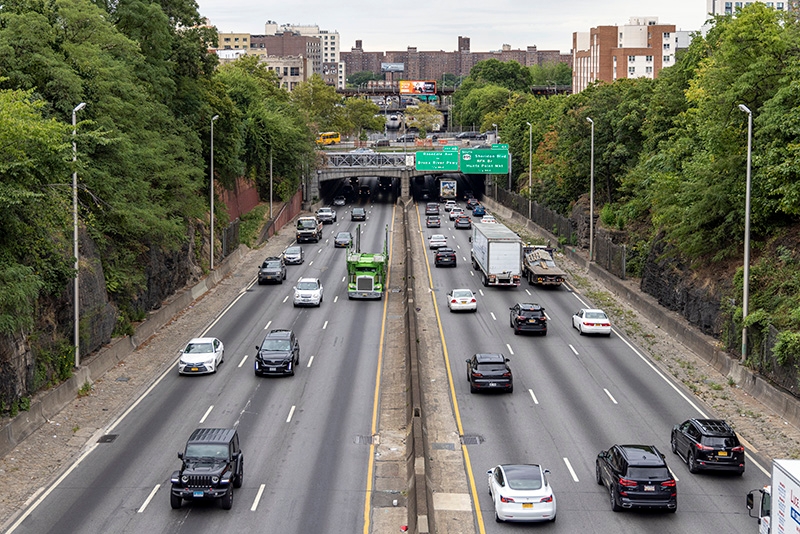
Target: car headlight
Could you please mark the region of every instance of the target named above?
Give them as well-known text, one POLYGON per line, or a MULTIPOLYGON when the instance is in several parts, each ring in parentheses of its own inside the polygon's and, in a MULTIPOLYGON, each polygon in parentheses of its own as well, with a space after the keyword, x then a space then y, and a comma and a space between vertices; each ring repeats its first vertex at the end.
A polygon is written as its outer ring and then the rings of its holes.
POLYGON ((212 481, 215 485, 216 484, 218 483, 220 479, 219 476, 215 475, 213 476, 212 477, 212 481))
POLYGON ((182 475, 181 477, 181 481, 185 484, 188 483, 189 479, 190 478, 186 475, 182 475))

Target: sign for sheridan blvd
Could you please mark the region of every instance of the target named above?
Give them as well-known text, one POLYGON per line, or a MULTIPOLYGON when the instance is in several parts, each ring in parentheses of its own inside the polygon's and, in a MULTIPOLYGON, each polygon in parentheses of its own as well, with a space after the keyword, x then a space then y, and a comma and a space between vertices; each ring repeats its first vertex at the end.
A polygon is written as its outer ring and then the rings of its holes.
POLYGON ((496 149, 489 150, 481 149, 462 149, 460 152, 460 171, 465 174, 508 174, 509 170, 509 163, 510 159, 508 150, 496 149))

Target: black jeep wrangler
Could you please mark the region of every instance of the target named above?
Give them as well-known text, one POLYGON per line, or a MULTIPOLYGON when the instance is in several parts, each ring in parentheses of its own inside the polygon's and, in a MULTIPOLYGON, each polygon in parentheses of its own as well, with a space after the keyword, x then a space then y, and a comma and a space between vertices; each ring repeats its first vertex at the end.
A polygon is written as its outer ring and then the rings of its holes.
POLYGON ((201 428, 194 431, 189 438, 184 452, 177 455, 182 461, 181 469, 173 472, 171 482, 170 504, 173 509, 181 508, 182 500, 221 499, 222 508, 228 510, 232 508, 234 488, 242 487, 243 479, 243 453, 240 448, 238 433, 235 429, 201 428))

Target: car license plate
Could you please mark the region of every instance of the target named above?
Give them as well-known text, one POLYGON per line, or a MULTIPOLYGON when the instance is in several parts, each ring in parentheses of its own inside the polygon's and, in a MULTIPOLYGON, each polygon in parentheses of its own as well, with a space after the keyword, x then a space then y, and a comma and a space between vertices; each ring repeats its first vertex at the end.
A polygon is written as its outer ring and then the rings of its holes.
POLYGON ((718 456, 728 456, 728 452, 726 451, 718 451, 718 456))
POLYGON ((655 490, 655 486, 653 485, 645 485, 644 487, 644 491, 647 492, 654 492, 655 490))
POLYGON ((199 368, 197 367, 192 367, 191 370, 192 371, 197 372, 195 371, 199 371, 199 368))
POLYGON ((269 371, 271 372, 275 372, 276 371, 276 367, 269 367, 269 371))
POLYGON ((494 387, 498 384, 495 382, 490 382, 489 385, 490 387, 494 387))
POLYGON ((193 491, 193 497, 202 497, 204 496, 204 492, 202 491, 193 491))
POLYGON ((532 509, 533 507, 533 503, 522 503, 522 508, 525 509, 532 509))

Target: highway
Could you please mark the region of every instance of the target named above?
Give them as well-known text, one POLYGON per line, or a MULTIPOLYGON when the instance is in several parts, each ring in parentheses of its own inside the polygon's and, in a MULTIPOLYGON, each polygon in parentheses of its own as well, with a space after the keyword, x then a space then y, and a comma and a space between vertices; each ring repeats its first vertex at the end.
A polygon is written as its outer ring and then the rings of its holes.
POLYGON ((442 229, 425 229, 424 203, 417 206, 423 244, 432 233, 443 233, 458 254, 457 268, 434 268, 432 252, 427 252, 431 276, 464 436, 480 510, 476 514, 479 532, 510 532, 520 525, 495 523, 492 501, 487 488, 487 470, 501 463, 539 463, 551 471, 550 480, 557 497, 557 521, 545 529, 549 532, 645 532, 695 533, 699 532, 752 533, 758 528, 744 506, 746 492, 768 483, 768 477, 750 462, 743 477, 720 474, 692 474, 670 448, 670 432, 673 425, 691 417, 711 416, 707 408, 683 388, 665 376, 615 329, 611 337, 580 336, 571 326, 571 314, 591 303, 570 288, 538 288, 523 281, 519 289, 484 287, 470 265, 469 230, 456 230, 443 212, 442 229), (678 482, 678 513, 627 511, 611 512, 608 491, 594 480, 596 454, 616 443, 654 444, 661 450, 678 482), (510 361, 515 383, 513 394, 494 393, 470 394, 465 359, 477 352, 502 352, 510 361), (548 319, 548 335, 514 335, 509 323, 509 308, 516 302, 535 302, 544 305, 548 319), (449 289, 467 287, 479 294, 477 313, 450 313, 445 297, 449 289))

